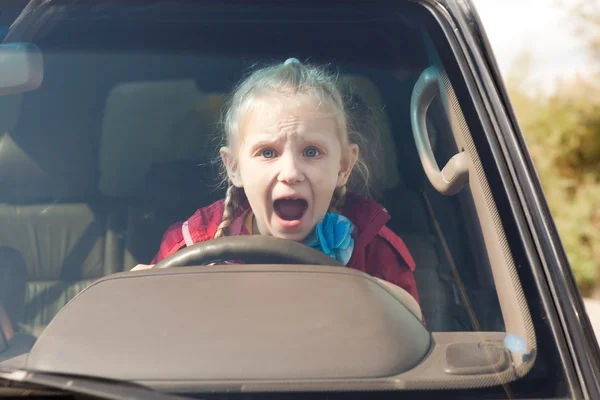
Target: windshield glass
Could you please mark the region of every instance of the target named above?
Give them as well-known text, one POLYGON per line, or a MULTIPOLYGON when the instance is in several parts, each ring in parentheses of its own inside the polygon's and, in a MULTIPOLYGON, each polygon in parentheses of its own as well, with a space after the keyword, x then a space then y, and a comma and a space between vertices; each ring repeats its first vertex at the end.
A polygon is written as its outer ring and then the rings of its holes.
MULTIPOLYGON (((397 300, 399 309, 388 316, 421 332, 420 351, 412 361, 400 361, 384 375, 349 375, 348 382, 382 378, 381 387, 401 379, 414 383, 391 388, 425 389, 430 382, 443 389, 489 388, 490 393, 508 394, 510 381, 523 391, 527 380, 563 382, 562 371, 553 349, 540 357, 537 347, 548 329, 532 311, 537 305, 524 300, 528 283, 520 281, 493 196, 479 156, 483 130, 448 42, 430 10, 418 3, 348 7, 297 5, 287 7, 179 2, 49 2, 32 2, 17 20, 19 7, 6 6, 4 45, 19 43, 31 46, 22 59, 19 79, 30 78, 28 89, 4 88, 0 100, 0 188, 1 320, 5 329, 1 358, 28 367, 22 356, 38 341, 28 363, 49 349, 42 342, 62 327, 59 316, 89 300, 98 280, 126 271, 141 289, 143 276, 168 276, 154 271, 192 246, 218 239, 265 235, 306 245, 297 252, 283 242, 262 249, 194 259, 189 265, 234 265, 247 264, 318 264, 320 255, 361 274, 397 300), (290 249, 286 255, 276 254, 278 247, 290 249)), ((62 337, 60 346, 74 346, 86 323, 82 322, 62 337)), ((119 306, 91 308, 106 325, 119 306)), ((318 370, 303 369, 303 378, 330 378, 323 362, 318 370)), ((148 332, 153 328, 134 318, 123 326, 148 332)), ((195 316, 171 311, 181 327, 195 316)), ((166 279, 155 296, 168 303, 166 279)), ((547 384, 546 395, 552 397, 565 388, 547 384)), ((231 319, 242 319, 249 311, 242 307, 231 319)), ((273 342, 296 346, 273 333, 273 342)), ((376 306, 367 315, 388 315, 376 306)), ((115 372, 111 379, 138 379, 115 372)), ((166 375, 174 381, 180 378, 173 369, 166 375)), ((286 315, 284 303, 273 309, 286 315)), ((140 353, 125 354, 134 361, 140 353)), ((381 327, 394 325, 387 318, 381 327)))

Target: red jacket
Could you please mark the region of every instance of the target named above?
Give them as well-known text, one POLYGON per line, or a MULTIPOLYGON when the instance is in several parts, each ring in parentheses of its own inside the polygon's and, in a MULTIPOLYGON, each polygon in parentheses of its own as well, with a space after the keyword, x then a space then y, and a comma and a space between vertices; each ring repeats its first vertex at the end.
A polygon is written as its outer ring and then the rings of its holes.
MULTIPOLYGON (((353 194, 348 194, 342 214, 351 220, 355 227, 353 234, 355 242, 354 249, 348 267, 356 269, 378 278, 385 280, 403 288, 419 301, 415 280, 413 274, 415 263, 410 253, 402 240, 384 225, 389 221, 390 217, 386 209, 377 203, 353 194)), ((170 227, 164 235, 157 255, 152 259, 152 265, 176 252, 183 247, 212 239, 221 221, 224 207, 224 200, 220 200, 212 204, 200 209, 186 221, 176 223, 170 227)), ((243 225, 246 215, 250 209, 247 203, 239 208, 229 229, 229 235, 233 236, 249 234, 243 225)))

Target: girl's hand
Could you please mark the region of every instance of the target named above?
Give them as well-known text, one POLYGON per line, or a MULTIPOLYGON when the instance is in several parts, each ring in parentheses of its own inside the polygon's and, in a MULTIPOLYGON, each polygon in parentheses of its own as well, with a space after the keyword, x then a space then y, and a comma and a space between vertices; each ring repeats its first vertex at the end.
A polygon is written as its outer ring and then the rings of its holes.
POLYGON ((150 269, 154 267, 154 264, 147 265, 145 264, 139 264, 130 270, 133 271, 138 271, 143 270, 150 269))

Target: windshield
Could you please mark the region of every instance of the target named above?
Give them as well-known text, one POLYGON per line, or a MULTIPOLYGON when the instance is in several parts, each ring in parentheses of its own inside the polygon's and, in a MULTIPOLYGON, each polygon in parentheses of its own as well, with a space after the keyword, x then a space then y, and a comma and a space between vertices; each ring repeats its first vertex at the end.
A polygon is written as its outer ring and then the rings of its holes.
MULTIPOLYGON (((549 335, 534 301, 525 300, 527 285, 517 273, 515 255, 505 238, 514 234, 504 230, 493 191, 481 161, 486 151, 482 126, 450 46, 431 10, 417 3, 347 7, 299 5, 288 6, 170 2, 52 2, 32 2, 27 9, 5 6, 10 20, 2 45, 28 44, 20 71, 5 69, 19 79, 28 79, 29 87, 16 90, 6 78, 0 101, 0 190, 1 316, 4 334, 1 358, 11 366, 43 366, 50 372, 82 373, 143 382, 194 380, 201 382, 175 391, 206 390, 201 380, 338 379, 339 386, 424 390, 428 388, 487 390, 502 397, 533 382, 550 397, 563 393, 563 372, 554 349, 539 355, 540 339, 549 335), (202 338, 207 328, 192 328, 202 312, 197 305, 188 310, 183 304, 210 302, 216 316, 207 325, 264 318, 265 305, 252 293, 273 291, 277 295, 313 296, 314 309, 283 303, 268 306, 276 315, 328 315, 329 332, 347 332, 371 322, 373 336, 399 324, 400 330, 377 337, 377 346, 405 354, 385 365, 366 341, 336 343, 347 349, 372 357, 373 365, 360 370, 361 359, 347 361, 356 368, 341 371, 324 348, 321 359, 296 369, 293 360, 284 366, 262 356, 264 370, 248 368, 242 356, 222 369, 183 368, 184 354, 201 350, 226 361, 231 354, 218 351, 223 343, 245 343, 255 327, 215 339, 169 360, 183 367, 153 369, 142 377, 118 371, 132 369, 123 359, 148 363, 147 347, 117 351, 109 340, 91 339, 97 329, 87 318, 103 325, 116 323, 112 312, 121 312, 122 335, 187 326, 189 337, 202 338), (180 282, 153 267, 184 266, 178 256, 198 244, 246 236, 265 236, 289 241, 245 246, 210 256, 197 256, 185 265, 218 265, 242 278, 235 291, 249 294, 243 302, 228 302, 224 282, 214 281, 201 292, 202 271, 180 282), (243 278, 242 264, 307 264, 307 290, 288 280, 243 278), (96 345, 109 370, 70 368, 69 349, 84 354, 96 345), (360 274, 324 284, 310 267, 319 264, 320 257, 360 274), (170 306, 169 319, 139 317, 145 308, 127 310, 130 304, 145 305, 148 297, 170 306), (399 302, 388 315, 381 296, 349 283, 360 275, 399 302), (120 272, 134 283, 91 301, 90 297, 120 272), (356 313, 338 314, 349 301, 334 302, 335 295, 351 296, 355 289, 356 313), (60 370, 47 359, 52 352, 64 361, 60 370), (160 280, 150 293, 142 276, 160 280), (399 342, 414 344, 414 354, 399 350, 399 342), (187 292, 180 305, 174 297, 187 292)), ((271 352, 296 357, 308 353, 299 343, 270 331, 271 352)), ((169 340, 187 343, 182 332, 169 340)))

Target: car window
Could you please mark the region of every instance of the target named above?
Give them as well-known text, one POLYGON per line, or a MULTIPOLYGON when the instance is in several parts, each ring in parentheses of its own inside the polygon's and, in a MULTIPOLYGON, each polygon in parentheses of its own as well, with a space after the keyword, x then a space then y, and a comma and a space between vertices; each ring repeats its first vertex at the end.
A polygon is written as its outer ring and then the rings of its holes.
POLYGON ((372 155, 368 188, 349 181, 349 188, 382 205, 390 216, 387 227, 402 240, 415 262, 414 274, 423 322, 437 345, 428 362, 446 366, 435 373, 432 367, 413 368, 404 378, 412 394, 434 387, 496 396, 544 394, 548 398, 567 393, 564 372, 535 287, 527 273, 527 263, 494 164, 481 115, 474 110, 477 99, 470 92, 456 56, 432 10, 418 3, 337 8, 302 5, 258 8, 250 5, 150 1, 131 4, 94 2, 82 6, 47 5, 47 20, 23 21, 6 36, 5 42, 31 42, 43 53, 44 83, 34 91, 0 96, 0 252, 7 265, 2 267, 6 284, 0 298, 17 333, 36 341, 63 307, 90 284, 103 277, 152 262, 169 228, 226 195, 218 163, 223 129, 222 116, 228 100, 239 81, 255 69, 293 57, 332 68, 360 132, 375 132, 365 140, 372 155), (441 172, 427 169, 432 159, 452 177, 444 184, 436 184, 441 172), (453 164, 456 155, 465 162, 464 170, 453 164), (428 70, 437 74, 434 80, 426 81, 428 70), (417 88, 434 93, 426 99, 417 88))

